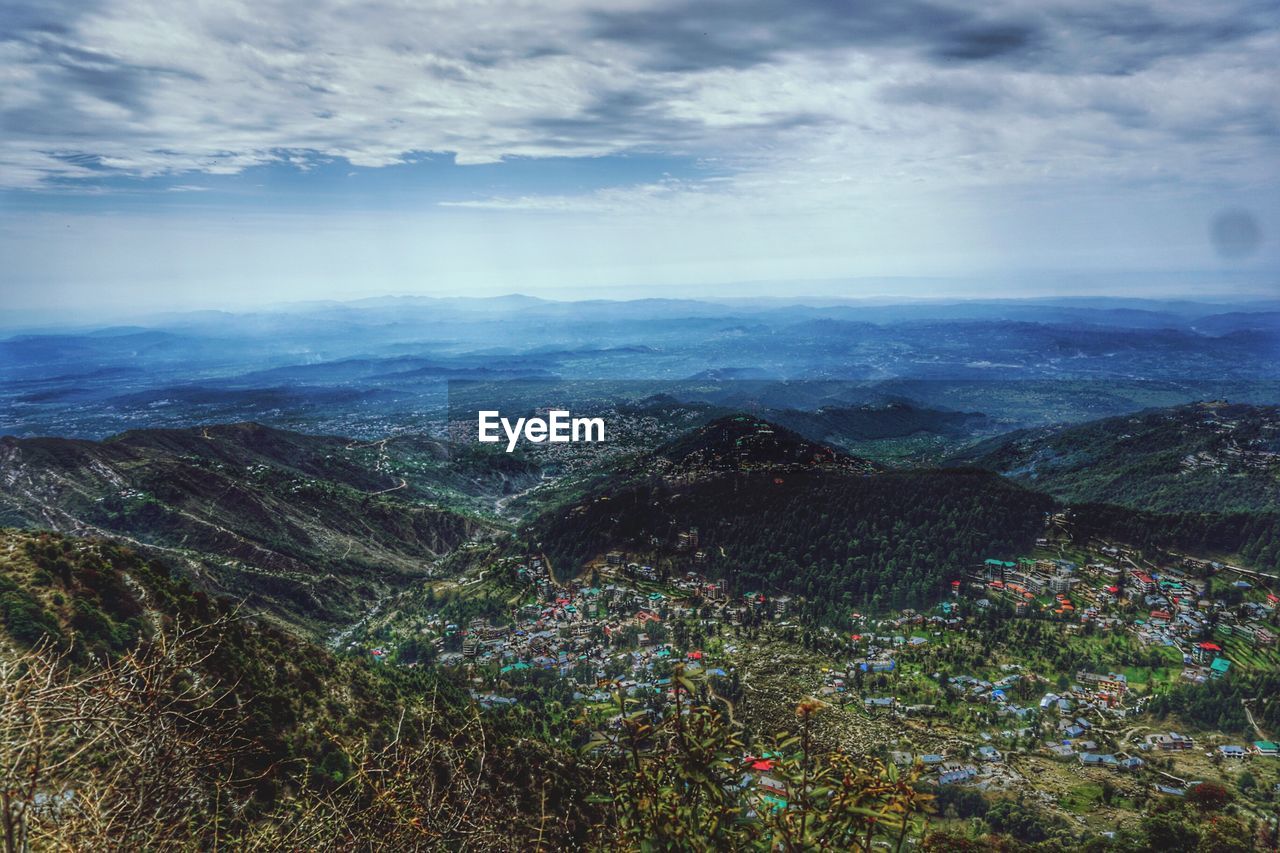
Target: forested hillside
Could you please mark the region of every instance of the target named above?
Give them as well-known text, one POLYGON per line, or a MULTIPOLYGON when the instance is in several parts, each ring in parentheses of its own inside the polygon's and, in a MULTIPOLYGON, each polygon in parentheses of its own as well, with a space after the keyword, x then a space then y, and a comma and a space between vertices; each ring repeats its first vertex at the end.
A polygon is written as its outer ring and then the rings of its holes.
POLYGON ((363 444, 336 437, 301 435, 249 423, 190 429, 134 431, 103 442, 56 439, 0 439, 0 523, 120 537, 180 560, 211 589, 247 600, 251 609, 268 611, 287 623, 316 630, 347 621, 389 590, 425 573, 434 561, 472 537, 488 535, 492 525, 471 513, 448 507, 448 497, 465 484, 479 494, 491 486, 495 495, 537 478, 510 459, 470 456, 454 467, 440 444, 399 438, 392 452, 381 442, 363 444))
POLYGON ((1056 429, 1021 431, 976 445, 951 459, 993 470, 1069 502, 1109 503, 1162 513, 1280 511, 1280 408, 1207 402, 1139 413, 1056 429))
POLYGON ((1043 527, 1053 499, 1006 482, 991 473, 969 470, 930 470, 878 473, 867 463, 840 455, 752 419, 755 429, 745 434, 719 422, 682 437, 633 467, 630 479, 603 480, 583 500, 543 514, 529 530, 556 564, 572 570, 613 548, 644 554, 674 553, 678 531, 697 527, 708 574, 730 578, 738 589, 801 595, 832 614, 848 608, 918 606, 937 599, 950 580, 986 556, 1025 553, 1043 527))
POLYGON ((1264 571, 1274 572, 1280 568, 1280 513, 1235 513, 1193 512, 1161 514, 1102 504, 1080 504, 1072 507, 1072 531, 1077 536, 1121 541, 1153 554, 1156 550, 1211 554, 1221 557, 1235 557, 1264 571))

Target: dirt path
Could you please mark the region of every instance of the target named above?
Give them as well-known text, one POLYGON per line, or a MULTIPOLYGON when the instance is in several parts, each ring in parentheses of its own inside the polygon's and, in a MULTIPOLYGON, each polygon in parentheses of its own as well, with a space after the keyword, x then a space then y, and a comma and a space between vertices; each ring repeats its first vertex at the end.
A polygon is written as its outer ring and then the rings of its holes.
POLYGON ((376 496, 396 491, 407 487, 407 480, 402 477, 398 485, 382 490, 371 492, 365 492, 366 495, 371 496, 376 496))
POLYGON ((1242 699, 1242 705, 1248 722, 1258 736, 1259 740, 1269 740, 1266 735, 1257 724, 1250 708, 1249 702, 1255 700, 1246 700, 1242 699))
POLYGON ((709 695, 714 699, 721 701, 726 705, 728 714, 727 714, 730 724, 735 728, 742 728, 736 719, 734 703, 726 697, 717 693, 709 681, 707 683, 709 695))

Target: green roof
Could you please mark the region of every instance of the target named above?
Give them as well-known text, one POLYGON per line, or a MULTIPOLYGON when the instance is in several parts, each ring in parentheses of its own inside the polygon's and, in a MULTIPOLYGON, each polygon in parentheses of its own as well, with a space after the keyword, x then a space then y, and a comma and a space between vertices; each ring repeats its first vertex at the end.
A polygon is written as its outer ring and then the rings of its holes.
POLYGON ((1276 751, 1280 749, 1275 742, 1263 740, 1261 741, 1255 741, 1254 746, 1261 751, 1276 751))
POLYGON ((1214 659, 1211 665, 1211 669, 1225 674, 1230 668, 1230 661, 1220 657, 1214 659))

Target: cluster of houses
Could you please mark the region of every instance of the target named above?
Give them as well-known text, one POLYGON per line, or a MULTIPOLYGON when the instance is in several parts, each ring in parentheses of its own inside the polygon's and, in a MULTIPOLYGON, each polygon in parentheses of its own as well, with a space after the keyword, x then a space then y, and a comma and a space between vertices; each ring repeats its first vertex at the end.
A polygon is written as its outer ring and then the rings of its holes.
POLYGON ((1280 596, 1273 594, 1247 596, 1254 588, 1233 566, 1185 557, 1180 567, 1143 567, 1134 551, 1109 544, 1101 549, 1106 559, 1081 566, 1069 560, 1020 558, 1016 561, 989 559, 971 577, 971 585, 987 597, 977 602, 988 607, 992 599, 1004 599, 1021 612, 1037 607, 1079 626, 1132 632, 1143 644, 1176 648, 1183 654, 1183 680, 1199 683, 1228 675, 1233 662, 1224 650, 1228 638, 1236 638, 1254 649, 1265 650, 1277 646, 1276 614, 1280 596), (1236 579, 1230 582, 1231 597, 1210 593, 1204 577, 1224 570, 1235 573, 1236 579))
MULTIPOLYGON (((681 662, 691 671, 727 677, 735 647, 724 645, 718 665, 703 649, 681 649, 667 640, 672 631, 699 627, 710 634, 727 624, 789 624, 798 604, 787 596, 770 597, 756 591, 733 595, 725 582, 691 571, 658 584, 658 572, 611 551, 587 583, 556 584, 540 556, 517 559, 506 567, 536 590, 533 599, 512 609, 500 625, 484 618, 439 627, 440 665, 469 667, 477 701, 488 707, 508 705, 523 672, 548 671, 567 681, 575 702, 604 703, 618 691, 660 703, 674 698, 680 688, 671 681, 672 663, 681 662)), ((1257 649, 1275 644, 1276 596, 1243 595, 1247 582, 1235 580, 1231 606, 1209 593, 1205 581, 1182 570, 1144 567, 1125 549, 1107 546, 1103 560, 1082 565, 1062 559, 987 560, 969 580, 983 594, 976 607, 1001 597, 1018 607, 1053 611, 1069 633, 1086 624, 1134 633, 1142 642, 1177 647, 1183 654, 1185 679, 1203 680, 1228 676, 1232 666, 1225 638, 1241 638, 1257 649)), ((989 678, 970 674, 932 675, 951 697, 1010 721, 1003 735, 1010 742, 1041 738, 1041 752, 1082 766, 1134 771, 1147 763, 1141 754, 1193 749, 1195 741, 1174 731, 1150 735, 1120 751, 1107 751, 1093 729, 1132 713, 1136 705, 1124 672, 1081 670, 1054 690, 1041 693, 1047 681, 1008 662, 989 678)), ((935 705, 903 703, 896 695, 881 695, 903 660, 910 662, 914 651, 963 626, 961 581, 954 581, 951 595, 928 613, 904 610, 895 617, 873 620, 854 612, 845 661, 824 669, 818 695, 836 703, 856 703, 873 716, 927 717, 938 713, 935 705)), ((892 753, 896 763, 921 761, 938 784, 985 784, 1008 772, 989 732, 980 746, 965 745, 956 755, 892 753)), ((786 791, 770 773, 774 758, 747 755, 743 779, 770 803, 785 802, 786 791)), ((1275 743, 1260 740, 1251 746, 1219 746, 1222 758, 1277 755, 1275 743)), ((677 547, 698 562, 699 535, 696 527, 679 531, 677 547)), ((1189 564, 1184 567, 1205 575, 1205 566, 1189 564)), ((373 655, 386 659, 381 647, 373 655)))
POLYGON ((467 625, 443 624, 437 643, 444 649, 448 637, 461 637, 461 643, 437 656, 440 666, 469 666, 476 681, 487 688, 475 695, 485 705, 505 704, 493 690, 529 671, 550 671, 574 683, 576 701, 607 702, 618 689, 632 696, 674 696, 669 670, 679 660, 691 673, 703 670, 709 675, 728 676, 726 669, 711 664, 704 650, 682 651, 666 640, 670 623, 697 624, 711 632, 720 623, 740 624, 752 618, 780 621, 792 610, 790 597, 769 598, 756 592, 730 597, 725 583, 691 572, 664 585, 668 592, 646 591, 619 576, 619 582, 592 586, 572 582, 563 586, 552 581, 541 558, 535 556, 512 567, 517 575, 534 586, 535 600, 516 607, 501 625, 482 617, 471 620, 467 625))

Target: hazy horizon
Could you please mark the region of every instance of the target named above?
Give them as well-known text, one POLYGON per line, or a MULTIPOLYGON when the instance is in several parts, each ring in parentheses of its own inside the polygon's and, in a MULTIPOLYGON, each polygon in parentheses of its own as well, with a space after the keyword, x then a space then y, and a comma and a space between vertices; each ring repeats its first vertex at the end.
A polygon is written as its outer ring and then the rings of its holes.
MULTIPOLYGON (((0 335, 99 329, 130 325, 157 326, 213 314, 241 317, 257 315, 292 315, 325 308, 358 309, 396 301, 499 302, 506 300, 531 300, 568 306, 589 303, 640 303, 651 301, 699 303, 733 308, 808 307, 881 308, 904 307, 920 308, 973 305, 1026 304, 1104 309, 1127 309, 1157 312, 1181 305, 1265 312, 1280 311, 1280 295, 1272 295, 1265 287, 1256 292, 1227 288, 1147 295, 1141 292, 1117 296, 1091 292, 994 294, 928 292, 917 295, 873 293, 843 296, 836 285, 847 283, 839 280, 829 282, 805 282, 811 289, 790 294, 776 292, 777 282, 728 282, 723 290, 691 291, 689 287, 649 288, 598 293, 539 295, 517 291, 476 294, 389 293, 309 298, 285 301, 269 299, 235 304, 213 301, 206 304, 82 310, 60 308, 9 310, 0 316, 0 335), (823 284, 832 285, 824 293, 823 284)), ((916 285, 937 284, 939 280, 908 280, 916 285)), ((877 284, 892 280, 876 279, 877 284)))

